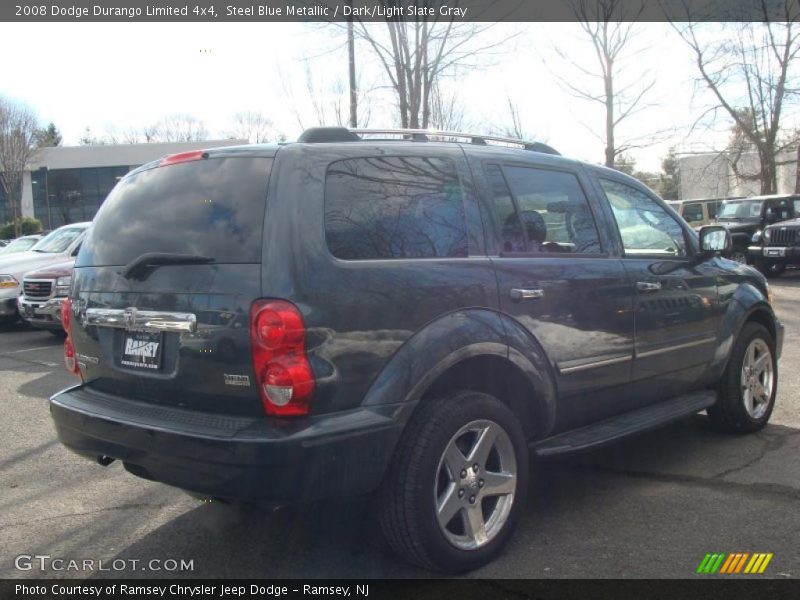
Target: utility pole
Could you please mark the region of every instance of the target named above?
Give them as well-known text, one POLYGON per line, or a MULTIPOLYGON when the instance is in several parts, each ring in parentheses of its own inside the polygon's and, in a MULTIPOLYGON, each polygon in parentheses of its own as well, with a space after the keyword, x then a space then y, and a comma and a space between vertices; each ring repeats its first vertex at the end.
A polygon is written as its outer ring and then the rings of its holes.
MULTIPOLYGON (((352 12, 351 10, 347 23, 347 31, 349 74, 350 118, 350 128, 358 128, 357 105, 356 72, 355 67, 355 49, 354 28, 352 12)), ((352 7, 352 0, 347 3, 352 7)))

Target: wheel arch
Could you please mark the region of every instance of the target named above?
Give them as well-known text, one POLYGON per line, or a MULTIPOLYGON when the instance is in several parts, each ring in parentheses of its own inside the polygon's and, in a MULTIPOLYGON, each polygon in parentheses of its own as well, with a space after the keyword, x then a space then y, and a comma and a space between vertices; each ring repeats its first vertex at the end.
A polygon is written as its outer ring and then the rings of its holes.
POLYGON ((520 327, 506 315, 489 309, 476 308, 462 310, 440 317, 415 334, 400 348, 374 381, 364 399, 363 405, 401 403, 396 417, 404 426, 420 403, 454 389, 479 391, 495 396, 509 406, 518 417, 528 438, 537 437, 548 431, 555 421, 555 386, 548 360, 538 343, 529 339, 520 349, 520 335, 509 335, 509 329, 520 327))
POLYGON ((729 307, 723 319, 716 356, 715 357, 710 379, 715 382, 722 376, 730 360, 735 343, 745 325, 750 322, 758 323, 764 326, 770 333, 777 344, 778 334, 775 314, 765 294, 757 287, 751 284, 739 285, 729 303, 729 307))

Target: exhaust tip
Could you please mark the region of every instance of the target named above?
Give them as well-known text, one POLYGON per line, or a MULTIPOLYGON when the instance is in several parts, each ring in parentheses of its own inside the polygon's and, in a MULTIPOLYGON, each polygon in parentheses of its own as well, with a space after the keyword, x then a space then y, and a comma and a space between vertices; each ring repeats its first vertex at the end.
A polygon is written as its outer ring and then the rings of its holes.
POLYGON ((102 466, 107 466, 114 462, 116 460, 112 457, 110 457, 106 455, 101 455, 97 457, 97 463, 102 466))

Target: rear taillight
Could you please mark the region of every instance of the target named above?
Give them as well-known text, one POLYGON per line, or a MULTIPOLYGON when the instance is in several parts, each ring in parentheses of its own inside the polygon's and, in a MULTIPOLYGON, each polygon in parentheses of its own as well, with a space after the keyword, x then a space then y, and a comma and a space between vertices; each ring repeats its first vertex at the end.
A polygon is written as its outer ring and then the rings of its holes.
POLYGON ((299 416, 308 414, 315 387, 313 373, 305 352, 305 327, 299 310, 291 303, 280 300, 263 300, 254 302, 251 312, 251 338, 254 369, 263 406, 266 413, 275 416, 299 416))
POLYGON ((71 336, 71 319, 72 313, 71 300, 67 298, 61 302, 61 317, 62 325, 67 335, 64 344, 64 358, 66 367, 69 372, 82 378, 82 374, 79 367, 76 359, 76 355, 71 336))

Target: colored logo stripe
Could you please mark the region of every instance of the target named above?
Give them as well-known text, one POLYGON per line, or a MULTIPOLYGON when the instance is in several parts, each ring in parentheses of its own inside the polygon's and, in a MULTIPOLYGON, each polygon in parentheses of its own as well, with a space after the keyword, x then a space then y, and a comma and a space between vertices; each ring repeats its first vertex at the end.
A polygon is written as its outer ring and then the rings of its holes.
POLYGON ((732 553, 728 554, 724 553, 707 553, 704 557, 697 569, 696 573, 710 574, 714 574, 718 572, 721 574, 763 574, 767 566, 773 557, 773 553, 732 553))

